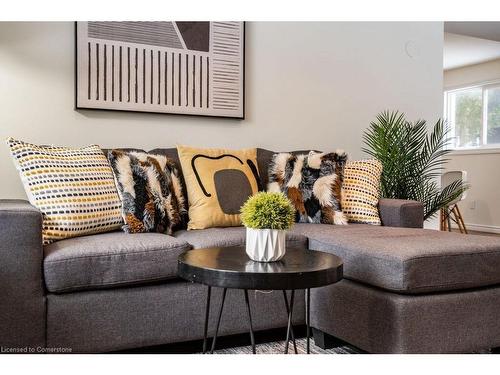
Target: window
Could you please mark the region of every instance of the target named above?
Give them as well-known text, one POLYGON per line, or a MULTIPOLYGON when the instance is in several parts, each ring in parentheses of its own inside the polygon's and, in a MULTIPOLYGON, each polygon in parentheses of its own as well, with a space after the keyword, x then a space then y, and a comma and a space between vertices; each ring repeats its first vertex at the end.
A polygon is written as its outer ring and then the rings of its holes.
POLYGON ((451 126, 451 134, 453 138, 453 142, 450 146, 455 149, 473 148, 500 147, 500 83, 496 83, 447 91, 445 93, 445 115, 451 126))

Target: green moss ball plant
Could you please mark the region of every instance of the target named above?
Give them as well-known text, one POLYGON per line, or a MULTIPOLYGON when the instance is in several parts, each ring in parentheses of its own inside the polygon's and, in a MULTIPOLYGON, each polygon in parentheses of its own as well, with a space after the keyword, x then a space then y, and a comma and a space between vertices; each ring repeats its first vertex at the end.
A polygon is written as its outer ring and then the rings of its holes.
POLYGON ((286 232, 293 225, 295 216, 295 210, 289 199, 283 193, 269 192, 260 192, 248 199, 241 208, 241 219, 246 228, 246 252, 250 259, 257 262, 272 262, 281 260, 285 256, 286 250, 286 232))
POLYGON ((259 192, 248 199, 241 208, 241 219, 244 226, 248 228, 257 229, 267 229, 286 230, 290 229, 294 222, 295 216, 295 210, 289 199, 283 193, 267 192, 259 192))

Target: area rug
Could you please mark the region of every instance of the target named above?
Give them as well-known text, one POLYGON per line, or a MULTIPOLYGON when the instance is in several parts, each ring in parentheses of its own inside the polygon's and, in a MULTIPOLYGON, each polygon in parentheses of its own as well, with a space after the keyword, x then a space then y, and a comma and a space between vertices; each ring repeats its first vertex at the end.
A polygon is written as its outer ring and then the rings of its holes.
MULTIPOLYGON (((311 339, 310 344, 310 354, 359 354, 363 353, 360 349, 347 345, 335 348, 325 350, 313 344, 315 340, 311 339)), ((256 349, 257 354, 284 354, 285 348, 285 340, 279 341, 257 344, 256 349)), ((252 347, 250 346, 244 346, 222 349, 214 351, 218 354, 252 354, 252 347)), ((306 338, 301 338, 296 340, 298 354, 306 354, 306 338)), ((293 344, 290 341, 289 354, 294 354, 293 344)))

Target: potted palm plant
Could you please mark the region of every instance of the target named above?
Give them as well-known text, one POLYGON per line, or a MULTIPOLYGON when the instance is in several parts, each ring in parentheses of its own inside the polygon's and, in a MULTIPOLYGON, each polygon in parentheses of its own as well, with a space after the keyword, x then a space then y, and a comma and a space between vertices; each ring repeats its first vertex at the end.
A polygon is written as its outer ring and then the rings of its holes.
POLYGON ((260 192, 249 198, 244 204, 241 209, 241 219, 243 224, 246 228, 246 252, 251 259, 258 262, 271 262, 280 260, 286 253, 285 242, 286 232, 293 225, 295 216, 295 210, 292 204, 284 194, 273 192, 260 192))
POLYGON ((413 123, 407 120, 404 114, 397 111, 390 112, 386 111, 379 114, 376 119, 364 133, 364 142, 366 146, 363 151, 382 162, 383 170, 381 180, 381 195, 385 198, 410 199, 422 202, 424 207, 424 219, 432 218, 442 208, 447 206, 463 193, 469 186, 461 179, 457 179, 447 186, 440 187, 437 180, 442 174, 450 150, 447 146, 451 140, 448 128, 444 120, 438 120, 429 132, 428 126, 425 120, 419 120, 413 123))

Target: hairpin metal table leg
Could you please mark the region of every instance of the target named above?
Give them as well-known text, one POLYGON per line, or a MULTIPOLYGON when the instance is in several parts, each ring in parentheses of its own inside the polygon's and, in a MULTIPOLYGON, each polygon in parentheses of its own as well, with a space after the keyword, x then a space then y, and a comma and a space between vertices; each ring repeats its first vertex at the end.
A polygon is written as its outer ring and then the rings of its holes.
POLYGON ((288 317, 287 333, 286 337, 285 350, 285 354, 288 354, 288 352, 290 336, 292 328, 292 321, 294 302, 294 290, 291 291, 290 303, 290 307, 288 317))
MULTIPOLYGON (((298 354, 295 337, 294 334, 293 325, 291 328, 291 337, 293 342, 294 350, 295 354, 298 354)), ((286 310, 287 316, 288 318, 289 310, 289 306, 288 301, 287 294, 285 290, 283 290, 283 293, 286 310)))
POLYGON ((250 337, 251 341, 252 349, 253 354, 256 354, 256 348, 254 335, 252 323, 251 311, 249 302, 248 293, 248 292, 245 288, 244 290, 245 300, 247 309, 249 322, 250 332, 250 337))
POLYGON ((310 288, 306 289, 306 328, 307 346, 307 354, 310 354, 310 289, 308 289, 310 288))
POLYGON ((224 288, 223 290, 222 299, 218 316, 215 334, 212 342, 211 353, 212 355, 213 353, 215 348, 216 342, 217 337, 221 320, 222 313, 223 311, 227 288, 224 288))
POLYGON ((207 299, 206 306, 205 319, 204 330, 203 349, 203 354, 205 354, 207 349, 207 336, 208 330, 209 314, 210 310, 211 292, 211 286, 208 286, 207 299))

